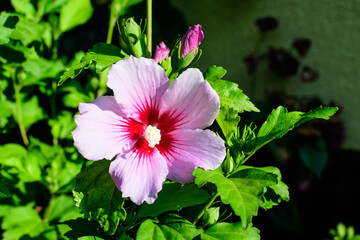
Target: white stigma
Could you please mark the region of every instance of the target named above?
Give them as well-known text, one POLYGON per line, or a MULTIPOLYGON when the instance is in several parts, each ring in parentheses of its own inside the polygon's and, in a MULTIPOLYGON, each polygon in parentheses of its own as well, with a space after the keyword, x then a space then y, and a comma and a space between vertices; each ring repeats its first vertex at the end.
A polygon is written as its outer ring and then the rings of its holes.
POLYGON ((144 135, 145 138, 148 142, 150 147, 154 148, 155 146, 156 145, 160 143, 161 138, 161 134, 159 129, 158 129, 154 126, 149 125, 146 129, 144 135))

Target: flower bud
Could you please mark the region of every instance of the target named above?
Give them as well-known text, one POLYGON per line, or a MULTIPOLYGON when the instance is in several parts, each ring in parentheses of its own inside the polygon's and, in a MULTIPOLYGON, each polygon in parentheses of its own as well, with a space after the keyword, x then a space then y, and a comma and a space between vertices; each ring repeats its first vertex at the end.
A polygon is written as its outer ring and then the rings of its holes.
POLYGON ((186 33, 182 38, 181 40, 181 44, 180 55, 184 57, 188 55, 191 52, 195 50, 194 55, 200 43, 204 38, 204 35, 202 29, 201 31, 202 26, 198 24, 193 27, 189 27, 188 31, 186 33))
POLYGON ((134 20, 133 18, 129 18, 127 19, 122 21, 122 23, 120 29, 120 44, 124 51, 137 57, 146 56, 146 37, 141 28, 134 20))
POLYGON ((168 48, 167 47, 164 42, 161 42, 160 44, 156 46, 156 50, 153 57, 156 62, 158 63, 164 60, 165 59, 169 58, 170 49, 168 48))
POLYGON ((186 33, 176 45, 171 54, 171 61, 172 67, 175 71, 179 71, 180 69, 184 69, 195 63, 200 57, 202 52, 198 47, 200 43, 204 38, 204 35, 200 25, 195 25, 194 27, 190 27, 186 33))

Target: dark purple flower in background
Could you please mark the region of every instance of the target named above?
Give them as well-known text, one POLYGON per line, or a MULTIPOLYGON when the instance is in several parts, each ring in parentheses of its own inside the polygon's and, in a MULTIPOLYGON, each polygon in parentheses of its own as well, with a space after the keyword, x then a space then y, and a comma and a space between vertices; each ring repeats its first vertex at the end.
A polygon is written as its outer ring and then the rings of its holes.
POLYGON ((296 75, 298 71, 299 64, 298 60, 287 51, 286 50, 282 48, 276 49, 270 46, 269 51, 269 66, 270 70, 274 71, 280 77, 284 78, 296 75))
POLYGON ((304 66, 302 69, 300 76, 302 82, 303 82, 307 83, 316 81, 319 75, 318 71, 307 66, 304 66))
POLYGON ((299 38, 295 39, 292 45, 296 50, 298 54, 302 57, 306 57, 305 56, 309 50, 311 46, 311 40, 306 38, 299 38))
POLYGON ((255 24, 259 29, 260 31, 265 33, 266 32, 273 30, 275 30, 278 26, 278 21, 275 17, 269 16, 267 17, 259 18, 255 20, 255 24))
POLYGON ((186 33, 182 38, 181 41, 181 47, 180 52, 181 56, 185 57, 186 56, 192 51, 197 49, 200 43, 204 38, 204 34, 201 28, 202 28, 201 25, 198 24, 193 27, 189 27, 188 31, 186 33))
POLYGON ((161 44, 157 45, 156 50, 153 57, 156 62, 158 63, 169 57, 170 49, 168 48, 167 47, 164 42, 160 42, 160 43, 161 44))

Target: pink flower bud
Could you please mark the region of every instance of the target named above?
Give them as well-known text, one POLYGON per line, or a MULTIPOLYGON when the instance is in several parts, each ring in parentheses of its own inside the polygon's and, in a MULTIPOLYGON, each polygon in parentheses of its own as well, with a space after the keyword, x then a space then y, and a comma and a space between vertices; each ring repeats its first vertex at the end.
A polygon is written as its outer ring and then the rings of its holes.
POLYGON ((202 29, 201 31, 202 26, 198 24, 193 27, 189 27, 189 28, 185 35, 182 37, 181 42, 181 47, 180 52, 181 56, 185 56, 184 57, 194 50, 196 50, 197 49, 200 42, 204 39, 204 35, 202 29))
POLYGON ((170 50, 167 47, 164 42, 161 42, 158 46, 157 44, 156 50, 153 57, 156 62, 158 63, 169 57, 170 50))

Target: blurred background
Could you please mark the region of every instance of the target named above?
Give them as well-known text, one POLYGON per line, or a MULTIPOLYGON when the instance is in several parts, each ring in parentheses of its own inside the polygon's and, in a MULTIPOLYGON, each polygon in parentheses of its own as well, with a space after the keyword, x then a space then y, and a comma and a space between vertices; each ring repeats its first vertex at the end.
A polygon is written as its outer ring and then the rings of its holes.
MULTIPOLYGON (((275 165, 280 168, 285 183, 289 185, 291 201, 283 203, 269 211, 259 210, 259 215, 254 218, 254 225, 261 230, 262 239, 332 239, 328 229, 335 228, 339 222, 354 226, 356 232, 360 233, 359 206, 358 201, 360 194, 360 114, 358 97, 360 93, 360 19, 360 2, 356 0, 338 1, 320 0, 314 1, 301 0, 153 0, 153 47, 163 40, 169 48, 173 47, 178 37, 185 33, 189 26, 201 23, 205 36, 200 46, 203 55, 195 66, 204 72, 211 65, 222 66, 228 71, 224 78, 236 82, 262 112, 242 114, 241 124, 254 122, 258 125, 262 123, 273 108, 282 105, 293 111, 307 111, 320 105, 327 106, 339 106, 339 112, 328 121, 314 121, 293 131, 284 138, 270 144, 255 155, 249 164, 259 166, 275 165)), ((69 60, 79 61, 82 56, 80 52, 89 50, 96 43, 106 41, 108 25, 110 0, 93 0, 91 3, 94 9, 90 19, 85 23, 63 33, 58 41, 58 57, 66 64, 71 64, 69 60)), ((91 88, 84 84, 94 77, 80 73, 76 83, 67 83, 60 87, 55 98, 58 109, 65 108, 69 113, 65 118, 71 123, 71 114, 75 114, 79 102, 90 101, 96 96, 89 94, 91 88)), ((55 126, 47 123, 45 114, 30 127, 28 133, 46 143, 52 144, 54 137, 50 133, 55 126)), ((22 143, 18 133, 14 134, 15 123, 2 129, 1 144, 9 142, 22 143)), ((127 10, 123 17, 135 16, 135 20, 145 19, 146 3, 140 0, 138 4, 127 10)), ((39 106, 51 113, 45 92, 40 88, 34 92, 39 96, 39 106)), ((12 3, 6 0, 0 0, 0 11, 14 11, 12 3)), ((64 146, 72 146, 71 136, 56 139, 64 146)), ((115 26, 112 44, 119 45, 119 35, 115 26)), ((64 136, 72 131, 73 124, 64 136)), ((56 83, 61 71, 54 78, 56 83)), ((69 191, 69 186, 64 192, 69 191)), ((51 21, 50 17, 45 19, 51 21)))
POLYGON ((340 1, 260 0, 236 1, 228 0, 218 1, 196 0, 172 0, 172 7, 181 14, 187 25, 202 24, 205 36, 201 46, 203 54, 198 63, 199 68, 204 71, 210 64, 224 67, 228 72, 225 78, 237 83, 257 106, 261 110, 261 114, 250 114, 241 116, 243 122, 253 121, 262 122, 269 111, 279 105, 285 106, 290 110, 306 111, 319 105, 328 106, 337 106, 341 109, 331 120, 314 122, 293 131, 282 140, 271 144, 256 155, 249 164, 264 166, 275 164, 280 168, 290 189, 290 202, 282 204, 268 212, 260 211, 258 217, 253 220, 259 226, 263 239, 327 239, 329 228, 340 222, 360 228, 360 222, 358 216, 360 209, 358 202, 360 195, 359 183, 360 179, 360 114, 358 97, 360 93, 360 40, 359 1, 340 1))

